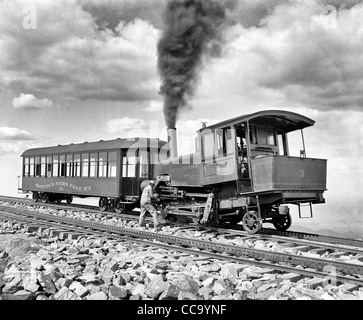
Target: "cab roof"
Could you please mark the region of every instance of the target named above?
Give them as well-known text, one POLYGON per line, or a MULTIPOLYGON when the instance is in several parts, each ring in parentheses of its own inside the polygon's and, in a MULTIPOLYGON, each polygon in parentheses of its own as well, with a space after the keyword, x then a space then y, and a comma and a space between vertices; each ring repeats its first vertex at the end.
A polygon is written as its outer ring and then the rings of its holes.
POLYGON ((199 130, 200 133, 207 129, 213 130, 218 128, 222 128, 228 126, 232 126, 244 122, 249 121, 249 124, 261 126, 266 127, 271 127, 279 130, 286 133, 289 132, 302 129, 314 125, 315 121, 300 114, 288 111, 278 110, 267 110, 245 115, 223 121, 218 123, 199 130))
POLYGON ((149 148, 153 149, 160 148, 166 144, 166 142, 158 139, 144 138, 120 138, 113 140, 102 140, 95 142, 87 142, 75 144, 61 145, 48 147, 36 148, 30 149, 23 152, 22 157, 27 156, 37 156, 55 154, 61 154, 74 153, 104 151, 120 149, 136 149, 140 148, 144 149, 149 148))

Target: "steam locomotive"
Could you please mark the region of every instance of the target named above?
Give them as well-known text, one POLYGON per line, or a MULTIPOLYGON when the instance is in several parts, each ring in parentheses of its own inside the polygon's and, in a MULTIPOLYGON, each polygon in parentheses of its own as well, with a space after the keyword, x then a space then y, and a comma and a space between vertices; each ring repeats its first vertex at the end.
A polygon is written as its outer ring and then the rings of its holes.
POLYGON ((197 133, 195 153, 178 156, 175 128, 168 129, 168 141, 147 138, 120 139, 45 148, 30 149, 23 153, 23 174, 21 191, 32 192, 35 201, 72 201, 73 196, 84 197, 99 197, 100 210, 113 209, 117 212, 133 209, 139 205, 140 194, 150 178, 156 180, 155 191, 158 195, 156 203, 165 219, 195 222, 201 224, 242 223, 245 230, 252 234, 258 232, 264 223, 272 223, 277 230, 287 230, 292 222, 288 204, 297 205, 301 216, 300 206, 309 205, 312 217, 312 204, 325 203, 323 194, 326 189, 327 161, 323 159, 307 158, 304 146, 299 157, 289 156, 288 133, 300 130, 303 138, 303 129, 314 125, 314 121, 300 114, 278 110, 269 110, 241 116, 209 126, 204 125, 197 133))

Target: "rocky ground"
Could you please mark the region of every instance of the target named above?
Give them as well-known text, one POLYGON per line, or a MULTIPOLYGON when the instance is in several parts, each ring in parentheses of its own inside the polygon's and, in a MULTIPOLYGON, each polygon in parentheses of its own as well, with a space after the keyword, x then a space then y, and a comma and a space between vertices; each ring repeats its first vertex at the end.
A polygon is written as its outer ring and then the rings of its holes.
POLYGON ((230 300, 253 299, 286 300, 305 299, 332 300, 363 299, 363 288, 358 289, 347 285, 334 286, 318 279, 309 279, 296 274, 283 274, 273 270, 212 259, 143 246, 90 236, 64 240, 27 233, 16 225, 0 222, 0 299, 5 300, 157 300, 230 300))

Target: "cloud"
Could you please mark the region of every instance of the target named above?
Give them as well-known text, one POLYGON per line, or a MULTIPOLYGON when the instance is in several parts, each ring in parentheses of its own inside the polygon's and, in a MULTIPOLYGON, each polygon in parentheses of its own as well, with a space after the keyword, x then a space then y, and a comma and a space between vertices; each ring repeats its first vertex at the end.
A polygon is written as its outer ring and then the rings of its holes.
POLYGON ((18 129, 19 128, 4 127, 0 127, 0 140, 10 140, 14 141, 19 140, 36 140, 36 139, 32 134, 27 131, 18 129))
POLYGON ((127 117, 124 117, 120 119, 112 119, 107 121, 105 129, 108 133, 117 134, 121 134, 121 138, 131 138, 137 136, 148 136, 146 132, 147 128, 145 121, 142 119, 131 118, 127 117))
POLYGON ((253 26, 245 27, 240 24, 231 27, 226 36, 228 43, 223 58, 214 60, 204 72, 199 97, 208 97, 212 100, 227 98, 244 106, 279 108, 296 108, 305 107, 322 111, 337 110, 362 110, 363 102, 363 45, 363 5, 354 5, 354 1, 346 1, 346 7, 337 10, 333 16, 324 13, 325 2, 296 1, 280 2, 260 17, 258 27, 253 26))
POLYGON ((163 27, 161 14, 166 4, 165 0, 151 0, 147 1, 143 0, 105 0, 101 1, 97 0, 80 0, 79 3, 81 3, 84 10, 90 13, 94 17, 95 21, 100 29, 110 28, 114 31, 120 20, 127 22, 132 22, 135 18, 139 18, 150 23, 155 27, 159 29, 163 27))
POLYGON ((21 93, 19 97, 14 97, 12 101, 12 104, 15 109, 39 109, 50 108, 55 107, 55 106, 51 100, 45 98, 43 99, 39 99, 34 96, 35 95, 29 94, 25 94, 21 93))
POLYGON ((33 147, 38 146, 39 142, 38 138, 33 135, 27 131, 16 128, 10 127, 0 127, 0 157, 9 154, 16 153, 20 153, 29 148, 33 147))
POLYGON ((7 2, 0 2, 0 32, 3 36, 0 41, 0 72, 2 76, 0 80, 0 87, 8 88, 13 83, 20 83, 24 84, 24 90, 36 92, 40 95, 50 95, 56 98, 85 100, 89 99, 123 101, 140 101, 158 98, 158 78, 156 68, 156 46, 158 31, 148 22, 141 19, 135 19, 128 21, 119 21, 113 30, 107 29, 99 30, 93 16, 88 12, 75 0, 37 1, 32 2, 36 10, 37 16, 37 25, 35 30, 24 29, 22 24, 24 19, 23 8, 30 2, 25 0, 15 0, 6 6, 7 2))
POLYGON ((143 111, 150 112, 159 112, 163 110, 163 101, 151 100, 149 106, 143 109, 143 111))

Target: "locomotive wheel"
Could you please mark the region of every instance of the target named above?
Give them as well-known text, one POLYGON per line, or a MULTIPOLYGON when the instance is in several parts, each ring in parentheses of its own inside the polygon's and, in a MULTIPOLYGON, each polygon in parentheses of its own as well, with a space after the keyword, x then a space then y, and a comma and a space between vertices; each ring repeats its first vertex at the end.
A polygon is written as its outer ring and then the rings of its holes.
POLYGON ((242 221, 244 229, 250 234, 254 234, 258 232, 261 228, 262 227, 262 223, 259 215, 258 212, 254 211, 248 211, 243 217, 242 221))
POLYGON ((68 195, 66 198, 66 200, 67 204, 71 204, 73 200, 73 196, 72 195, 68 195))
POLYGON ((120 204, 120 199, 116 199, 114 202, 114 208, 115 212, 119 214, 123 212, 124 212, 124 205, 122 204, 120 204))
POLYGON ((106 197, 101 197, 99 201, 99 208, 101 211, 105 211, 107 209, 108 205, 108 201, 106 197))
POLYGON ((279 231, 285 231, 290 227, 292 223, 292 219, 290 213, 286 214, 288 215, 282 216, 284 217, 280 219, 275 222, 273 222, 274 227, 279 231))

